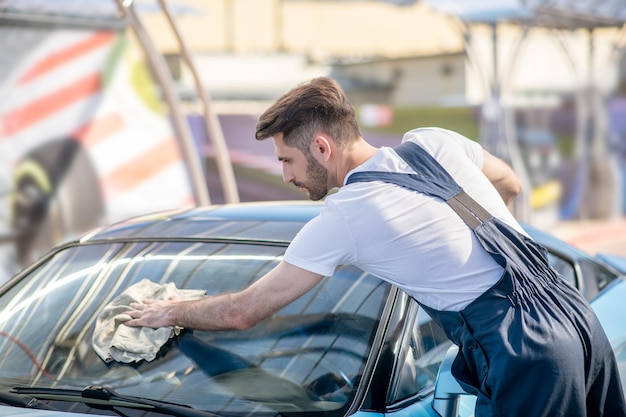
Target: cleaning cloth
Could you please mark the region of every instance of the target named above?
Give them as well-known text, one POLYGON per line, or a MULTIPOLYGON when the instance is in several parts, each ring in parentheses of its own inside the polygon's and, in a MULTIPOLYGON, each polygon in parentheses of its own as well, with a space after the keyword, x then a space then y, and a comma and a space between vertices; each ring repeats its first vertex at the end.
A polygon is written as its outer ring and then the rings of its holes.
POLYGON ((115 361, 127 363, 143 360, 150 361, 154 359, 160 349, 170 338, 179 333, 182 328, 172 326, 155 329, 144 327, 131 327, 121 324, 131 319, 127 312, 131 310, 130 303, 139 302, 143 299, 151 299, 164 300, 174 298, 182 300, 189 300, 201 298, 205 294, 205 290, 191 290, 177 289, 174 283, 157 284, 147 279, 143 280, 129 287, 109 303, 98 316, 92 340, 93 347, 97 354, 106 362, 115 361))

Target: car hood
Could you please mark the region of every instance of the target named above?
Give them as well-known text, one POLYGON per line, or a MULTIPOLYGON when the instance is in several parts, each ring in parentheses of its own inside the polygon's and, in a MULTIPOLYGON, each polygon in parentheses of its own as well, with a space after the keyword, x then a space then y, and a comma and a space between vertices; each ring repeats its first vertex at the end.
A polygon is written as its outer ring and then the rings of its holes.
POLYGON ((57 411, 40 410, 28 409, 22 409, 13 407, 3 406, 0 405, 0 415, 6 416, 19 417, 65 417, 69 416, 74 417, 93 417, 93 415, 81 414, 57 411))

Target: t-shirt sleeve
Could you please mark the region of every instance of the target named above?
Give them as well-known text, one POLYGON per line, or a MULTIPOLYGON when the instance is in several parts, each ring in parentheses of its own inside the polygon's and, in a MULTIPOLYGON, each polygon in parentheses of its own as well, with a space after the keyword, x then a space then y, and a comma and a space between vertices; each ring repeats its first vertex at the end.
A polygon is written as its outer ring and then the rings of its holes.
POLYGON ((456 132, 450 131, 446 131, 451 139, 455 141, 459 147, 478 168, 482 169, 484 162, 484 154, 482 146, 478 142, 470 140, 470 139, 456 132))
POLYGON ((325 276, 331 276, 338 265, 354 263, 354 252, 355 247, 352 234, 344 217, 327 203, 319 215, 310 221, 302 228, 288 247, 283 260, 292 265, 325 276))
POLYGON ((419 128, 408 132, 403 136, 403 141, 412 141, 423 145, 429 149, 438 148, 449 149, 451 145, 456 151, 460 150, 464 154, 480 169, 482 170, 484 163, 484 154, 482 146, 477 142, 470 139, 456 132, 447 129, 439 128, 419 128))

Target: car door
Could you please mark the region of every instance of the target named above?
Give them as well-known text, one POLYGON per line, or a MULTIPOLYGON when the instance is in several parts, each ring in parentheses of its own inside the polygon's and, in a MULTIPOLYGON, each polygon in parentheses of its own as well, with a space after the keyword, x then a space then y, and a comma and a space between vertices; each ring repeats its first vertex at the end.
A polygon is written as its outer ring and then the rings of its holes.
POLYGON ((624 304, 624 300, 626 300, 626 278, 620 278, 615 280, 598 295, 591 303, 610 341, 617 360, 623 387, 626 387, 626 320, 624 320, 625 311, 624 304))

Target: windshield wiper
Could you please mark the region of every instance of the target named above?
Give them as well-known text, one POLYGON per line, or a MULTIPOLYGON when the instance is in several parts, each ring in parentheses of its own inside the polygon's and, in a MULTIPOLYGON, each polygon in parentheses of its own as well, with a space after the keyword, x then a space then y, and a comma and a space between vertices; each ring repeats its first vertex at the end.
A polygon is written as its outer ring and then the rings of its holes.
POLYGON ((12 406, 24 408, 40 409, 53 410, 57 411, 55 408, 41 402, 35 398, 30 396, 15 393, 7 392, 0 392, 0 403, 6 404, 12 406))
POLYGON ((71 389, 28 387, 12 387, 11 392, 12 394, 32 396, 36 399, 46 399, 66 401, 79 401, 89 404, 114 407, 119 406, 133 408, 144 408, 178 417, 220 417, 210 412, 195 409, 189 406, 157 400, 119 394, 107 387, 95 385, 86 387, 82 390, 71 389))

